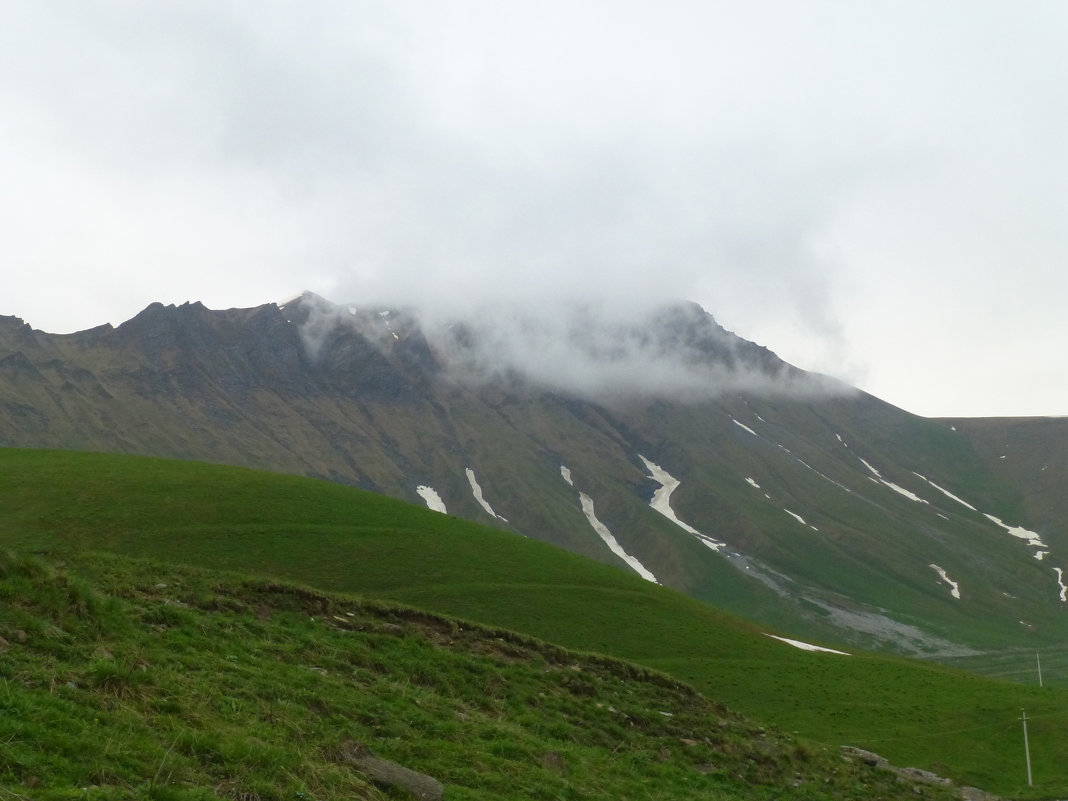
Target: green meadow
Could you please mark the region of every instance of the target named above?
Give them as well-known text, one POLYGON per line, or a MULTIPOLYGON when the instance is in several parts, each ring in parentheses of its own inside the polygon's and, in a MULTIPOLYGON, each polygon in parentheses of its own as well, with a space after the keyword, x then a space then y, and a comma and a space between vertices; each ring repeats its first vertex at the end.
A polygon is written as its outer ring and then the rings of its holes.
MULTIPOLYGON (((414 610, 271 581, 104 555, 80 559, 77 577, 41 559, 0 555, 0 631, 4 632, 0 694, 0 798, 193 801, 221 799, 380 799, 412 797, 399 788, 377 785, 354 761, 365 750, 441 782, 449 799, 727 799, 769 801, 787 790, 798 799, 907 798, 913 791, 890 773, 843 761, 835 752, 758 727, 671 677, 608 658, 576 653, 511 632, 491 630, 414 610)), ((949 798, 948 792, 936 787, 928 797, 949 798)))
MULTIPOLYGON (((257 696, 235 738, 265 724, 267 698, 287 686, 300 687, 315 666, 350 679, 353 669, 332 639, 352 633, 267 605, 269 621, 260 621, 248 588, 295 582, 333 600, 315 603, 412 608, 471 622, 543 644, 620 659, 698 691, 671 712, 693 703, 719 705, 818 749, 848 744, 873 750, 899 765, 917 766, 1014 798, 1047 798, 1068 793, 1068 740, 1059 735, 1068 724, 1068 690, 978 675, 983 664, 964 664, 968 672, 930 663, 861 654, 847 656, 803 651, 771 639, 754 626, 621 570, 577 557, 544 544, 340 485, 283 475, 196 463, 64 452, 0 450, 0 544, 43 571, 58 569, 96 601, 71 602, 95 611, 64 635, 62 599, 33 601, 50 609, 29 641, 50 645, 14 668, 18 631, 28 631, 35 613, 31 606, 22 623, 4 622, 6 703, 29 705, 47 686, 54 704, 87 688, 101 691, 68 714, 81 715, 118 686, 106 731, 120 749, 135 749, 114 732, 148 740, 139 756, 131 754, 127 775, 173 777, 153 791, 166 798, 166 786, 209 787, 222 798, 228 782, 252 781, 201 766, 200 755, 229 766, 245 746, 220 743, 232 710, 195 711, 196 734, 170 719, 163 699, 187 694, 173 683, 196 670, 169 662, 171 649, 155 651, 141 672, 136 654, 149 648, 151 627, 161 625, 203 642, 189 645, 194 662, 214 650, 231 666, 213 662, 208 674, 240 670, 275 689, 239 690, 257 696), (292 634, 309 650, 287 663, 265 644, 292 634), (1028 713, 1034 786, 1026 786, 1020 710, 1028 713), (200 576, 193 568, 255 576, 231 590, 223 579, 200 576), (177 600, 153 587, 189 584, 177 600), (136 718, 122 718, 124 709, 145 701, 136 718), (334 655, 333 662, 311 656, 319 646, 334 655), (286 622, 280 629, 258 630, 276 620, 286 622)), ((341 797, 334 762, 317 763, 320 781, 301 790, 303 758, 256 729, 258 760, 283 765, 253 798, 341 797)), ((434 709, 451 702, 454 680, 436 678, 425 653, 397 657, 398 668, 382 681, 410 687, 435 686, 434 709)), ((286 724, 294 732, 314 731, 318 754, 335 753, 344 741, 321 718, 341 726, 355 700, 329 701, 327 714, 286 724)), ((685 798, 686 783, 720 774, 693 769, 717 758, 702 751, 687 762, 671 792, 617 787, 604 798, 685 798)), ((533 761, 543 730, 501 756, 486 756, 486 771, 516 771, 509 760, 533 761)), ((348 737, 396 741, 396 756, 412 761, 416 726, 391 736, 368 724, 348 737)), ((54 775, 28 754, 5 763, 9 783, 54 775)), ((465 788, 463 798, 502 797, 503 787, 482 796, 474 777, 450 773, 441 780, 465 788)), ((564 762, 594 764, 609 741, 599 740, 564 762)), ((751 782, 733 779, 705 797, 766 797, 739 795, 751 782)), ((536 798, 600 797, 554 785, 536 798)), ((507 714, 487 726, 508 729, 521 703, 510 699, 507 714)), ((0 733, 0 742, 29 742, 43 733, 0 733)), ((79 768, 56 766, 74 784, 86 780, 79 768)), ((559 727, 554 753, 578 736, 559 727)), ((84 742, 95 741, 88 718, 78 719, 84 742)), ((529 667, 545 657, 525 656, 504 663, 529 667)), ((56 743, 57 750, 76 754, 81 745, 56 743)), ((702 742, 680 730, 666 737, 702 742)), ((463 758, 443 745, 440 759, 463 758)), ((103 776, 94 786, 120 787, 103 776)), ((8 589, 9 605, 21 595, 8 589)), ((188 692, 209 695, 206 685, 188 692)))

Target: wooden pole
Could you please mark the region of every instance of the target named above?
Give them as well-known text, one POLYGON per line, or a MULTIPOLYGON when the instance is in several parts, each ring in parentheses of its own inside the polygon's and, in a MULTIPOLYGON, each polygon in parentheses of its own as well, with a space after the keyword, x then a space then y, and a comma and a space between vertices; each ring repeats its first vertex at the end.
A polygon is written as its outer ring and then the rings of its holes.
POLYGON ((1026 712, 1021 710, 1022 714, 1023 732, 1025 750, 1025 754, 1027 771, 1028 785, 1032 787, 1032 773, 1028 741, 1026 718, 1026 712))

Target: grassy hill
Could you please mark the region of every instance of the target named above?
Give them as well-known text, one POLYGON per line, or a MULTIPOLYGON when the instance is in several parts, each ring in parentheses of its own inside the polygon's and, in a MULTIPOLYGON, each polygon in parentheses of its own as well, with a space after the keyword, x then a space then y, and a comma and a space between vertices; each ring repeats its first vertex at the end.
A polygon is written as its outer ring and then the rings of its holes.
MULTIPOLYGON (((4 798, 201 801, 212 799, 377 799, 410 797, 375 780, 360 757, 369 753, 443 784, 448 799, 770 799, 788 789, 794 799, 915 798, 913 784, 748 722, 671 677, 604 657, 579 654, 515 633, 487 629, 409 609, 240 576, 107 556, 79 559, 77 576, 53 568, 41 559, 0 556, 0 629, 4 654, 0 698, 0 793, 4 798)), ((950 798, 948 789, 924 786, 924 797, 950 798)))
MULTIPOLYGON (((194 575, 173 566, 149 575, 86 554, 101 551, 173 565, 205 566, 301 583, 325 591, 399 603, 539 638, 569 648, 619 657, 668 674, 733 710, 829 746, 848 744, 876 750, 896 763, 928 768, 989 790, 1021 797, 1048 797, 1068 791, 1061 767, 1068 762, 1068 746, 1058 734, 1068 719, 1068 691, 986 679, 936 665, 865 655, 844 656, 802 651, 769 638, 757 628, 630 574, 509 533, 482 527, 351 488, 289 476, 194 463, 63 452, 0 450, 0 539, 4 546, 68 563, 67 570, 99 584, 121 606, 151 596, 177 616, 188 606, 216 616, 210 624, 185 621, 195 631, 218 625, 211 647, 242 662, 230 644, 260 604, 245 597, 233 602, 224 599, 247 590, 200 589, 173 597, 168 571, 194 575), (1036 787, 1025 787, 1019 718, 1020 708, 1028 711, 1036 787)), ((65 656, 72 680, 45 665, 33 689, 56 688, 61 695, 90 681, 95 646, 83 643, 75 656, 65 656)), ((105 651, 144 648, 145 631, 137 626, 108 633, 105 651)), ((334 626, 308 621, 293 631, 308 643, 334 626)), ((423 675, 430 684, 438 670, 415 670, 416 658, 390 680, 423 675)), ((135 658, 109 660, 132 678, 139 672, 135 658)), ((126 614, 154 626, 152 614, 136 610, 126 614)), ((255 634, 264 643, 283 636, 283 630, 255 634)), ((307 666, 338 670, 301 656, 307 666)), ((262 659, 266 646, 245 645, 262 659)), ((26 682, 6 679, 9 691, 26 682)), ((648 788, 633 797, 658 797, 648 788)), ((544 797, 572 797, 557 789, 544 797)), ((216 726, 204 718, 205 733, 216 726)), ((6 641, 16 635, 8 623, 6 641)))

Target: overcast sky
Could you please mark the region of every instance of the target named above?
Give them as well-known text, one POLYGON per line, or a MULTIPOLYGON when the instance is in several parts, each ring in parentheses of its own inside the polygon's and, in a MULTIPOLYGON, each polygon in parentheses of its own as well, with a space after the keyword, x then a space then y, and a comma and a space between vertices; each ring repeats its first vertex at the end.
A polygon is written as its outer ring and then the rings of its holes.
POLYGON ((124 320, 150 303, 200 300, 214 309, 283 301, 307 288, 339 302, 430 303, 587 297, 623 302, 695 299, 727 327, 801 367, 829 373, 910 411, 926 415, 1068 415, 1068 2, 1042 2, 636 0, 373 2, 4 0, 0 8, 0 311, 57 334, 124 320))

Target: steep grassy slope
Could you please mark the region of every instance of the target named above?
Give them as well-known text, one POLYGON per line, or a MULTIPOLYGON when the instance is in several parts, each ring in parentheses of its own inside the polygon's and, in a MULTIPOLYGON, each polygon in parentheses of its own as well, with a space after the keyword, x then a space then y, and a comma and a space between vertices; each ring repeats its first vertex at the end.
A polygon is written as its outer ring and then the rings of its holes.
POLYGON ((1026 707, 1031 721, 1038 796, 1068 791, 1059 767, 1068 759, 1068 744, 1054 733, 1068 718, 1068 693, 969 677, 937 666, 870 656, 809 653, 768 638, 758 629, 629 573, 583 559, 546 545, 338 485, 294 477, 193 463, 45 451, 1 450, 0 459, 0 535, 5 545, 71 560, 88 551, 101 551, 274 576, 336 591, 392 600, 535 636, 568 647, 604 653, 667 671, 734 709, 832 746, 846 743, 873 748, 900 763, 932 768, 989 789, 1024 794, 1018 756, 1018 710, 1026 707))
POLYGON ((1014 488, 1021 513, 1034 522, 1036 527, 1043 535, 1055 538, 1064 533, 1064 521, 1068 519, 1068 493, 1064 493, 1064 481, 1068 471, 1068 417, 1033 417, 1029 418, 948 419, 940 423, 957 432, 974 450, 983 463, 991 466, 992 472, 1003 485, 1014 488))
MULTIPOLYGON (((729 549, 752 563, 753 570, 778 587, 779 595, 796 600, 798 612, 820 607, 830 619, 840 611, 867 618, 873 639, 854 638, 858 645, 880 640, 922 653, 947 652, 955 642, 982 648, 1054 642, 1064 634, 1064 615, 1053 565, 1061 565, 1059 540, 1049 539, 1054 554, 1039 563, 1030 549, 983 516, 988 511, 1017 524, 1024 519, 1016 490, 999 482, 965 440, 943 424, 902 413, 873 398, 827 399, 815 404, 786 403, 772 399, 732 399, 705 406, 646 408, 627 414, 628 434, 681 482, 671 501, 679 516, 728 543, 729 549), (961 598, 954 598, 931 565, 941 566, 959 585, 961 598), (878 630, 899 624, 923 630, 897 637, 878 630)), ((686 591, 720 604, 714 589, 687 584, 686 591)), ((770 612, 728 604, 748 616, 772 619, 770 612)), ((864 630, 860 620, 842 627, 864 630)), ((617 494, 612 503, 625 504, 617 494)))
MULTIPOLYGON (((610 659, 580 655, 536 640, 409 610, 238 576, 107 557, 77 560, 77 577, 38 560, 0 555, 0 675, 0 792, 5 798, 206 801, 213 799, 345 799, 349 801, 407 797, 400 789, 386 790, 358 759, 366 751, 441 782, 447 799, 728 799, 760 801, 789 791, 791 798, 892 799, 915 797, 915 790, 895 777, 747 722, 670 677, 610 659)), ((924 788, 926 797, 949 798, 942 788, 924 788)))

